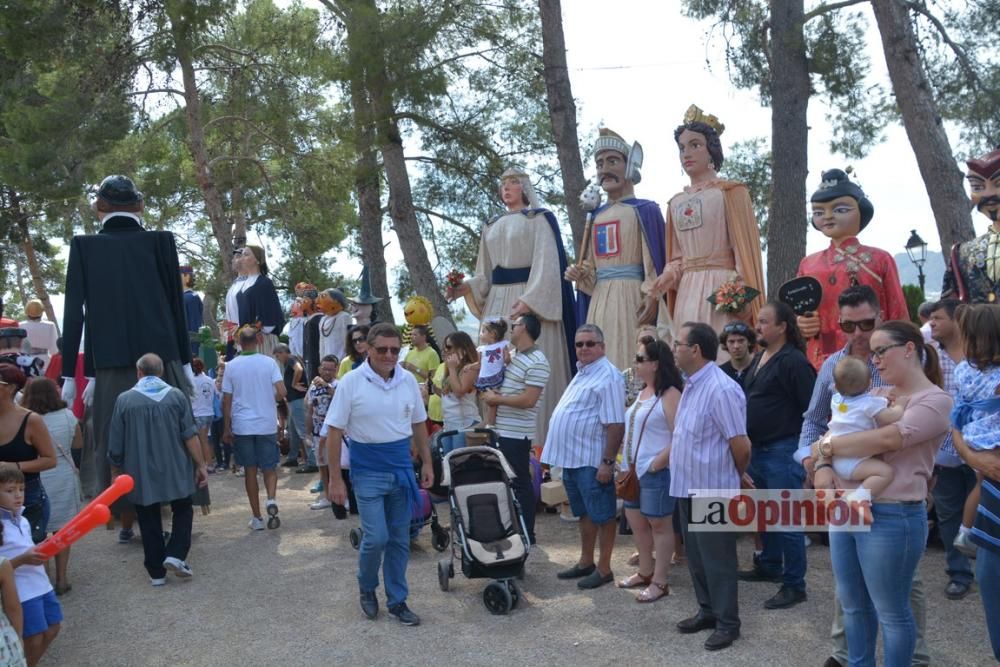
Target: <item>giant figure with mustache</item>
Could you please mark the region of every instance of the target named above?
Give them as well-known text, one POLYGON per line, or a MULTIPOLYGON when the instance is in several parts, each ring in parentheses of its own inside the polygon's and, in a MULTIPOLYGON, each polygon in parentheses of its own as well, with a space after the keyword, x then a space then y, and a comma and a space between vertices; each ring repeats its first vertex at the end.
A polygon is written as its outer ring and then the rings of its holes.
MULTIPOLYGON (((723 162, 723 152, 719 137, 726 127, 714 116, 706 113, 693 104, 684 115, 684 122, 673 131, 682 167, 691 183, 671 199, 667 206, 667 265, 657 283, 657 290, 666 294, 674 336, 685 322, 705 322, 718 331, 731 319, 741 319, 754 326, 757 313, 764 303, 764 284, 758 228, 747 187, 741 183, 720 178, 717 173, 723 162), (735 272, 748 286, 760 292, 739 313, 731 314, 719 311, 707 300, 722 283, 730 279, 735 272)), ((720 351, 720 362, 728 358, 724 351, 720 351)))
MULTIPOLYGON (((909 319, 906 303, 894 258, 882 249, 860 244, 856 236, 870 223, 874 213, 873 205, 859 186, 842 170, 835 169, 822 172, 820 186, 811 197, 812 225, 831 240, 828 249, 806 256, 800 263, 797 276, 812 276, 820 282, 823 292, 818 312, 797 317, 797 324, 807 341, 807 357, 817 370, 830 355, 846 346, 848 340, 839 320, 839 296, 847 288, 861 283, 874 289, 882 308, 881 320, 909 319)), ((846 326, 870 326, 864 323, 846 326)))
POLYGON ((970 184, 973 205, 991 221, 987 232, 971 241, 952 246, 949 267, 945 274, 942 291, 944 297, 957 298, 966 303, 996 303, 1000 297, 1000 146, 987 155, 966 161, 969 171, 967 178, 970 184))
POLYGON ((578 321, 586 314, 585 322, 598 325, 604 333, 606 355, 617 368, 624 370, 630 367, 635 353, 635 337, 638 326, 655 323, 665 315, 661 300, 654 294, 654 284, 658 274, 663 270, 665 257, 664 221, 656 202, 634 198, 633 186, 640 181, 639 165, 641 153, 637 145, 631 147, 621 136, 606 128, 601 128, 594 150, 599 182, 609 201, 593 211, 589 224, 589 232, 577 264, 565 269, 565 279, 576 283, 578 321))

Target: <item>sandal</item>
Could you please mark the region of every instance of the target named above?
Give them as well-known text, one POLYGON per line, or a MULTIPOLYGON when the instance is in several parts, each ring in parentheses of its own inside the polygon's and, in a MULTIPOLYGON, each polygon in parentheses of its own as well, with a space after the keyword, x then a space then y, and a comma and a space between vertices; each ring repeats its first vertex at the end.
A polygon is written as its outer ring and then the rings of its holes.
POLYGON ((687 560, 686 556, 682 556, 678 557, 675 553, 671 558, 671 565, 675 566, 682 565, 686 564, 687 560))
POLYGON ((669 595, 670 591, 668 583, 661 583, 650 581, 648 586, 636 596, 636 601, 640 603, 650 603, 669 595))
POLYGON ((649 586, 652 581, 652 574, 648 575, 643 575, 640 573, 635 573, 617 582, 617 588, 630 589, 642 586, 649 586))

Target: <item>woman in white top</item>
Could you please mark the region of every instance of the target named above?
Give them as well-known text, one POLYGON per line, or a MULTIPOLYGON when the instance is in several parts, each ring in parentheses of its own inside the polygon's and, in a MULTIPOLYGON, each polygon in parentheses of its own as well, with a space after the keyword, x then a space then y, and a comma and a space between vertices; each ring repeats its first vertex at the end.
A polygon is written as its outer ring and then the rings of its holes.
POLYGON ((664 342, 646 336, 640 342, 635 360, 635 374, 644 386, 626 414, 626 427, 621 469, 627 470, 634 466, 639 481, 640 495, 638 502, 624 502, 626 517, 632 529, 639 555, 638 572, 617 582, 620 588, 645 587, 636 598, 641 603, 652 602, 669 594, 668 578, 670 566, 670 556, 674 550, 673 515, 675 500, 669 494, 670 481, 669 460, 672 430, 683 384, 680 372, 675 365, 672 352, 664 342), (654 567, 654 551, 657 556, 654 567))
MULTIPOLYGON (((41 415, 49 432, 56 454, 57 466, 41 472, 41 481, 49 500, 50 514, 46 530, 55 533, 81 510, 81 491, 77 467, 73 461, 72 450, 82 448, 82 433, 77 418, 61 399, 58 385, 50 378, 37 378, 25 387, 22 406, 41 415)), ((67 574, 70 551, 68 547, 56 555, 56 576, 55 591, 57 595, 62 595, 71 589, 67 574)))
MULTIPOLYGON (((475 345, 470 336, 463 332, 455 332, 446 337, 444 343, 444 352, 447 374, 441 390, 441 397, 444 431, 456 430, 463 431, 475 425, 480 421, 475 384, 479 371, 479 355, 475 345)), ((465 433, 459 434, 445 438, 442 444, 443 454, 465 445, 465 433)))

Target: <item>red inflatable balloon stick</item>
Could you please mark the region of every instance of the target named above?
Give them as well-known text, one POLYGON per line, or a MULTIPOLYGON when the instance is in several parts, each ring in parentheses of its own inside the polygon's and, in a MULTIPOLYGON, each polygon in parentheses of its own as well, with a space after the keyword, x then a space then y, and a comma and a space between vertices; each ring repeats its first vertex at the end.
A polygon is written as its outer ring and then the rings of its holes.
POLYGON ((129 474, 121 474, 113 481, 111 485, 95 498, 84 508, 85 510, 95 505, 100 504, 109 507, 122 496, 132 491, 135 485, 134 480, 129 474))
POLYGON ((85 508, 61 529, 38 545, 35 550, 45 558, 50 558, 71 545, 96 527, 107 523, 111 516, 109 508, 103 504, 90 504, 85 508))

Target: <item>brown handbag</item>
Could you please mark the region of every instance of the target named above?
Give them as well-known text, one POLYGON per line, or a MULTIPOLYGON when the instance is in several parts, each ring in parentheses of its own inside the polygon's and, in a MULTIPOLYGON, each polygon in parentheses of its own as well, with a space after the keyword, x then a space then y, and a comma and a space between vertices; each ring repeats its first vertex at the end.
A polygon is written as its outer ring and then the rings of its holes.
MULTIPOLYGON (((648 412, 642 423, 640 430, 639 437, 636 443, 629 469, 618 473, 614 479, 616 496, 625 501, 633 503, 639 501, 640 491, 639 478, 635 473, 635 468, 638 452, 641 445, 642 436, 647 422, 655 407, 655 402, 653 406, 648 412)), ((654 393, 653 400, 658 399, 654 393)))

